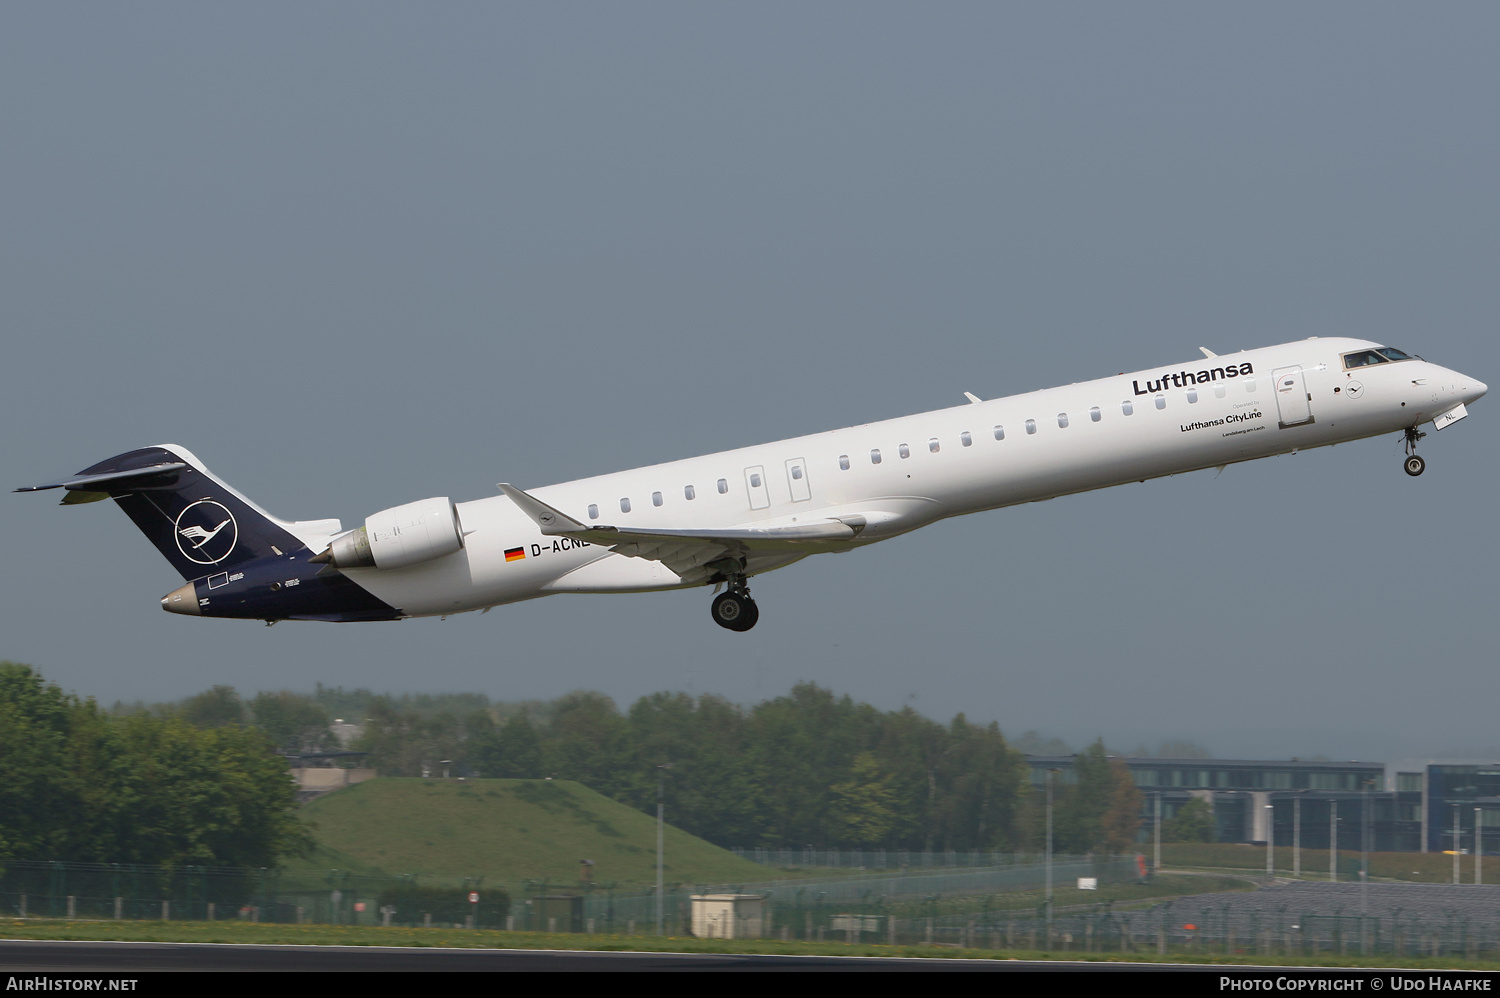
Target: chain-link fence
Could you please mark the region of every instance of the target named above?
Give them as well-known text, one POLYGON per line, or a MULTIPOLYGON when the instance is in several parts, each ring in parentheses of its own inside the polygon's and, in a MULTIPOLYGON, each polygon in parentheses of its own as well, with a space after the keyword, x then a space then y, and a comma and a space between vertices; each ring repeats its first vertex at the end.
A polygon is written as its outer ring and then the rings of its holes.
POLYGON ((882 928, 887 942, 1057 952, 1316 957, 1325 955, 1413 957, 1500 961, 1500 887, 1411 884, 1342 884, 1294 882, 1254 891, 1179 897, 1142 910, 1116 910, 1109 904, 1058 908, 1048 917, 1044 904, 1032 912, 989 910, 882 921, 866 918, 856 927, 847 917, 835 927, 864 930, 858 935, 873 942, 882 928))
POLYGON ((1036 865, 1043 862, 1042 855, 973 850, 851 850, 783 849, 731 847, 730 851, 742 858, 758 863, 780 867, 843 868, 881 870, 897 869, 902 870, 964 867, 968 868, 1036 865))
MULTIPOLYGON (((840 917, 857 910, 887 920, 919 903, 1041 889, 1047 877, 1045 864, 1012 861, 1008 865, 858 876, 720 884, 675 885, 658 900, 653 890, 632 886, 535 880, 506 885, 485 885, 481 878, 363 876, 342 870, 291 872, 189 866, 169 869, 121 864, 11 862, 0 876, 0 913, 21 917, 97 919, 240 920, 263 922, 383 925, 454 925, 523 931, 654 932, 659 918, 664 932, 683 935, 691 924, 692 896, 714 893, 761 896, 772 915, 766 922, 800 939, 824 936, 840 917)), ((1134 860, 1094 861, 1079 857, 1057 857, 1052 866, 1053 881, 1062 886, 1084 876, 1105 884, 1133 880, 1139 874, 1134 860)))
POLYGON ((426 896, 429 889, 412 877, 362 876, 339 870, 287 874, 277 870, 190 866, 162 868, 141 865, 16 861, 6 863, 0 878, 0 913, 20 918, 131 919, 204 921, 237 920, 257 922, 344 924, 468 924, 501 929, 510 913, 509 892, 483 889, 478 879, 446 884, 445 897, 426 896), (470 904, 469 895, 478 893, 479 900, 470 904))
MULTIPOLYGON (((662 933, 675 936, 691 935, 696 895, 748 899, 756 913, 736 928, 718 922, 714 935, 757 935, 789 940, 1086 953, 1290 955, 1393 955, 1500 960, 1500 886, 1291 882, 1255 891, 1186 896, 1129 911, 1108 903, 1054 907, 1049 914, 1043 898, 1046 869, 1042 863, 847 877, 674 887, 661 895, 632 886, 539 880, 488 886, 479 879, 367 876, 337 870, 316 872, 184 867, 167 870, 121 864, 11 862, 0 876, 0 915, 25 918, 215 920, 356 925, 404 925, 643 935, 656 934, 659 910, 662 933)), ((1054 861, 1051 878, 1059 896, 1080 878, 1093 878, 1101 887, 1139 879, 1134 860, 1098 862, 1068 856, 1054 861)))

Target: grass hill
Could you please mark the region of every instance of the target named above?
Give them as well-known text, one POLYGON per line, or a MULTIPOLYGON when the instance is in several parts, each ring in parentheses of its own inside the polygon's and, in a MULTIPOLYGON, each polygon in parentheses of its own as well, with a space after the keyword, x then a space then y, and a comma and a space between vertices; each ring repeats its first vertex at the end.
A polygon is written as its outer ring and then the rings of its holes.
MULTIPOLYGON (((301 811, 319 845, 312 855, 292 867, 336 865, 359 872, 409 873, 456 879, 482 875, 489 884, 548 879, 561 884, 578 882, 581 859, 592 859, 594 881, 629 886, 655 884, 656 819, 570 781, 479 779, 466 781, 406 778, 379 778, 321 797, 301 811)), ((667 825, 664 838, 665 876, 667 884, 728 884, 771 879, 775 872, 667 825)))

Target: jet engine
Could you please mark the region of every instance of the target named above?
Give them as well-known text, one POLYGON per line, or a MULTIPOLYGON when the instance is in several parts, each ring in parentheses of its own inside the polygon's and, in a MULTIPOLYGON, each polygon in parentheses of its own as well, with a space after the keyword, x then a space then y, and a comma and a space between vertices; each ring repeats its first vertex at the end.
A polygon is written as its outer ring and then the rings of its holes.
POLYGON ((371 515, 362 526, 335 537, 326 551, 310 560, 321 563, 328 563, 339 569, 372 567, 383 570, 402 568, 456 552, 464 546, 463 535, 455 506, 449 497, 437 497, 390 508, 371 515))

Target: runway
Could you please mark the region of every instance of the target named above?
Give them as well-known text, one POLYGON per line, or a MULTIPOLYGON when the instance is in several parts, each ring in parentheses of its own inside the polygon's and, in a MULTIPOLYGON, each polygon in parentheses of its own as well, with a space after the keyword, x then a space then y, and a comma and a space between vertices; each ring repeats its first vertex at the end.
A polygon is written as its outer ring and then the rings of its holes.
POLYGON ((1222 967, 1165 964, 949 959, 547 950, 221 944, 0 940, 0 974, 120 974, 184 971, 257 972, 508 972, 749 971, 916 972, 1098 971, 1225 971, 1222 967))

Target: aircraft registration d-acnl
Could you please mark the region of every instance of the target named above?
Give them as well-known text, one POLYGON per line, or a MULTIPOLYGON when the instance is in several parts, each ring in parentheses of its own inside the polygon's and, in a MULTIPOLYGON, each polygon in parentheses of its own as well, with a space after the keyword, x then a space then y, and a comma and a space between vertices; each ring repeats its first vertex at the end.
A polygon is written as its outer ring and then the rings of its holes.
POLYGON ((467 502, 435 497, 374 513, 358 528, 343 531, 338 520, 279 521, 211 474, 193 454, 174 444, 137 449, 95 464, 69 479, 18 491, 65 488, 64 506, 112 497, 188 582, 161 600, 164 609, 178 614, 266 620, 371 621, 477 610, 556 593, 620 593, 714 585, 711 615, 725 629, 748 631, 759 617, 747 580, 817 553, 849 551, 954 516, 1396 432, 1406 434, 1405 473, 1420 476, 1425 464, 1415 451, 1425 421, 1441 430, 1463 418, 1486 384, 1376 342, 1339 338, 1315 339, 1197 360, 984 402, 970 394, 965 405, 524 491, 501 483, 499 495, 467 502))

